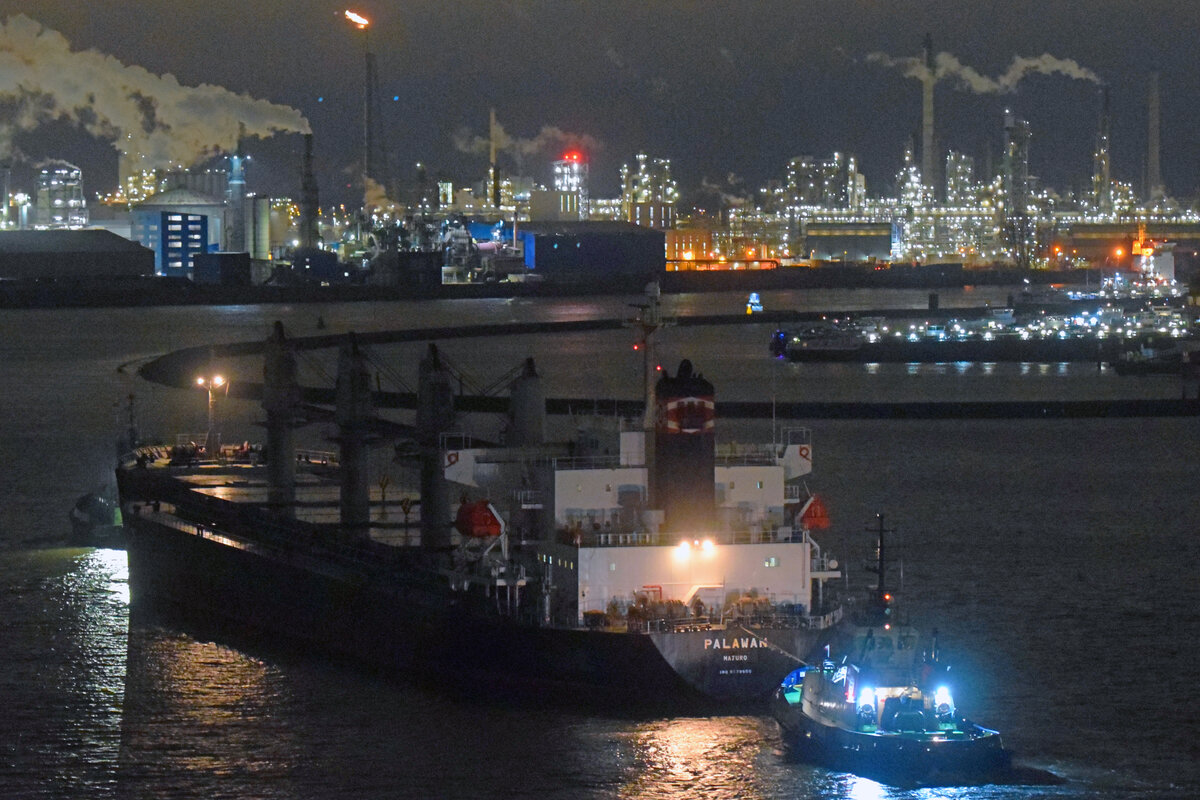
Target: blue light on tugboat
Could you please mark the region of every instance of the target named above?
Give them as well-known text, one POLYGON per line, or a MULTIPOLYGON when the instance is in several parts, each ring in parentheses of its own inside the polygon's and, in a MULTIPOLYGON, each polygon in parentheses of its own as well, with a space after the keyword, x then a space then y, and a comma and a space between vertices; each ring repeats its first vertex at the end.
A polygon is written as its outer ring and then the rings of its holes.
POLYGON ((936 689, 934 699, 935 708, 944 705, 953 708, 953 703, 950 691, 947 686, 941 686, 936 689))
POLYGON ((876 699, 875 690, 871 687, 864 687, 860 692, 858 698, 858 705, 861 709, 862 706, 874 706, 876 699))

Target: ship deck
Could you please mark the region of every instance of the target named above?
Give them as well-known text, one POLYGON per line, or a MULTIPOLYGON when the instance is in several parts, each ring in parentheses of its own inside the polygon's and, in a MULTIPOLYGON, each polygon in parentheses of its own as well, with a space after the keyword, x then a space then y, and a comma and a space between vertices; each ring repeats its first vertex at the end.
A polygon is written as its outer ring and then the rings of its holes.
MULTIPOLYGON (((172 465, 168 457, 159 457, 146 462, 146 468, 187 483, 190 488, 209 496, 242 505, 266 508, 268 503, 268 490, 266 468, 264 464, 229 460, 221 461, 197 461, 184 465, 172 465)), ((340 486, 335 473, 325 464, 318 462, 300 462, 296 471, 295 488, 294 518, 302 522, 320 525, 337 525, 340 517, 340 486)), ((373 484, 370 488, 371 517, 368 534, 371 539, 380 543, 403 547, 420 545, 420 518, 418 505, 412 504, 408 513, 403 510, 407 493, 393 489, 390 493, 373 484)))

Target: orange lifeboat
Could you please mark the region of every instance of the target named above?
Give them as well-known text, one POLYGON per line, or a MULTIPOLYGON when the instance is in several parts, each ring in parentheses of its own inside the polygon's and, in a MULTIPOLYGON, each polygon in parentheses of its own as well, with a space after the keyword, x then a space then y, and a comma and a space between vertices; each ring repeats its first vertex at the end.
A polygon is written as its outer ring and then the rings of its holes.
POLYGON ((823 530, 829 528, 830 521, 826 507, 816 495, 813 495, 803 509, 801 516, 801 521, 803 526, 811 530, 823 530))
POLYGON ((488 499, 472 502, 465 502, 460 505, 456 516, 455 527, 463 536, 477 538, 486 538, 498 536, 503 532, 503 526, 488 499))

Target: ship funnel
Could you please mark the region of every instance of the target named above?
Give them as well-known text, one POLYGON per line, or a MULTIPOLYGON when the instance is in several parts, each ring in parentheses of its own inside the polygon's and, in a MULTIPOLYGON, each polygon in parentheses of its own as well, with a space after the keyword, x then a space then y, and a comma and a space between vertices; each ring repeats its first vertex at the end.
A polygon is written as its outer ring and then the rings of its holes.
POLYGON ((715 528, 715 406, 713 385, 693 370, 692 362, 683 360, 674 378, 666 375, 657 382, 655 393, 658 414, 655 430, 655 468, 656 502, 664 510, 666 530, 673 532, 709 532, 715 528))

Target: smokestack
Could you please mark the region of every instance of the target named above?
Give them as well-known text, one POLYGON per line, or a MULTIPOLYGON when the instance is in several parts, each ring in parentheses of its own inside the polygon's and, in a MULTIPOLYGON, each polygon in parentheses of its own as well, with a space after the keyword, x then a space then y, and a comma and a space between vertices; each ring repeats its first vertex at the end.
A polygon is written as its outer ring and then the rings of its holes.
POLYGON ((493 206, 499 210, 500 204, 500 185, 497 164, 497 125, 494 107, 490 110, 489 133, 489 155, 491 187, 493 206))
POLYGON ((369 45, 365 57, 364 114, 364 142, 363 165, 364 189, 368 178, 377 178, 374 152, 375 147, 374 138, 374 109, 376 74, 374 55, 370 50, 369 45))
POLYGON ((302 167, 299 236, 301 246, 305 248, 316 248, 319 239, 317 225, 319 202, 317 185, 313 171, 313 138, 312 133, 304 134, 304 153, 302 167))
POLYGON ((1096 206, 1101 213, 1108 213, 1112 211, 1111 171, 1109 134, 1110 122, 1110 98, 1109 89, 1106 85, 1102 90, 1102 108, 1099 121, 1094 161, 1093 184, 1093 193, 1096 206))
POLYGON ((924 58, 926 70, 922 80, 923 93, 922 140, 921 163, 922 167, 922 182, 927 192, 931 192, 936 185, 934 151, 934 86, 936 78, 931 35, 927 33, 924 40, 924 58))
POLYGON ((1148 137, 1147 180, 1146 195, 1148 200, 1152 202, 1162 199, 1166 193, 1162 184, 1160 164, 1160 125, 1161 121, 1160 106, 1159 81, 1160 76, 1158 71, 1151 71, 1149 81, 1147 105, 1148 109, 1148 137))
POLYGON ((242 147, 242 141, 245 135, 245 125, 239 122, 239 132, 235 154, 231 157, 227 186, 227 200, 230 218, 228 228, 227 250, 231 252, 246 252, 246 213, 245 200, 246 196, 244 162, 242 147))

